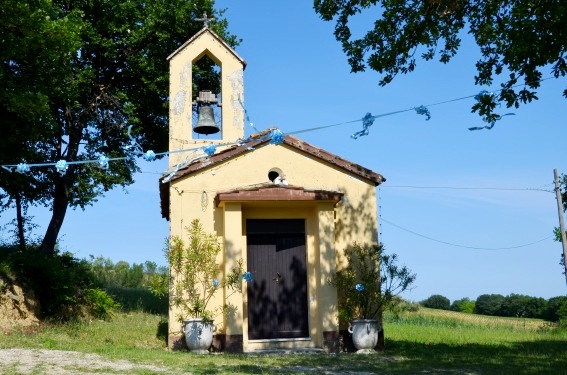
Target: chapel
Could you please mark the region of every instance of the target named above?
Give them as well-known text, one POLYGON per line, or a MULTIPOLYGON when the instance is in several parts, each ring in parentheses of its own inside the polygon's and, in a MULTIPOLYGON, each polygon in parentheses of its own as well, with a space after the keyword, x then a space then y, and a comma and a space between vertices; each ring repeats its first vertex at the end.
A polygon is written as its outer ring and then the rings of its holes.
MULTIPOLYGON (((376 186, 385 181, 383 176, 274 128, 245 136, 244 84, 243 73, 247 63, 212 30, 206 26, 169 56, 170 74, 169 172, 160 179, 161 215, 170 222, 170 236, 186 237, 186 228, 192 220, 199 219, 206 231, 215 234, 223 247, 217 263, 222 265, 221 273, 226 274, 241 260, 245 269, 254 276, 250 282, 243 282, 241 294, 220 293, 214 303, 236 305, 235 311, 215 322, 224 328, 215 334, 214 349, 232 352, 247 352, 291 348, 318 348, 335 353, 339 347, 339 328, 336 290, 327 282, 341 264, 343 251, 355 242, 363 244, 377 243, 377 217, 376 186), (192 71, 194 64, 204 57, 211 59, 219 68, 221 87, 218 96, 194 84, 192 71)), ((170 348, 182 347, 181 324, 176 320, 179 313, 174 306, 170 306, 168 344, 170 348)))

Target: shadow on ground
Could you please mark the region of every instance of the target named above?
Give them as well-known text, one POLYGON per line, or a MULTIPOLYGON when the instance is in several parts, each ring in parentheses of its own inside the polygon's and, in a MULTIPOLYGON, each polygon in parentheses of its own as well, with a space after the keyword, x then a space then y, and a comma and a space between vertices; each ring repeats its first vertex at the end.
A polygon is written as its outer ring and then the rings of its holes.
POLYGON ((332 354, 282 355, 271 354, 267 355, 247 355, 231 364, 217 365, 212 355, 210 363, 202 363, 197 370, 191 369, 194 374, 256 373, 333 374, 369 374, 373 373, 390 374, 414 374, 419 373, 438 374, 567 374, 567 340, 512 343, 508 345, 478 345, 474 344, 459 346, 440 344, 428 344, 388 340, 386 352, 369 355, 359 355, 350 353, 332 354))

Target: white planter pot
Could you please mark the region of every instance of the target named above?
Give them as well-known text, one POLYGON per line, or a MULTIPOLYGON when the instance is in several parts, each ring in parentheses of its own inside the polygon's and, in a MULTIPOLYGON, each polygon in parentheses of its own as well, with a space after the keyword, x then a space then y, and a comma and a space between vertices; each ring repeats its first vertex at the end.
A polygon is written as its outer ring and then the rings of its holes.
POLYGON ((216 332, 216 326, 210 321, 205 321, 202 319, 188 319, 184 321, 183 328, 185 335, 186 344, 190 351, 197 354, 208 354, 213 340, 213 333, 216 332))
POLYGON ((381 329, 381 324, 379 324, 377 320, 371 319, 363 319, 359 320, 353 320, 347 331, 352 334, 353 345, 358 349, 357 352, 362 354, 371 353, 375 353, 374 349, 378 341, 378 334, 381 329))

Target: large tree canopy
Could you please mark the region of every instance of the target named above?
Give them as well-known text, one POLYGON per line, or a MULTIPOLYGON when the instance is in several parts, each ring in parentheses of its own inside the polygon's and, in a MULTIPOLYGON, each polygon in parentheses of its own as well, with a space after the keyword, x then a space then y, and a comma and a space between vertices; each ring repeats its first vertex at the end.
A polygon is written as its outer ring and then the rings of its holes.
MULTIPOLYGON (((454 0, 314 0, 315 11, 326 21, 336 20, 334 36, 341 43, 353 73, 369 68, 381 74, 380 85, 387 85, 397 74, 413 72, 419 59, 428 60, 436 58, 446 64, 457 52, 465 29, 471 34, 480 48, 481 56, 476 65, 475 83, 479 85, 491 85, 496 76, 502 74, 506 76, 497 95, 483 95, 481 99, 473 108, 488 122, 496 121, 500 116, 493 113, 498 101, 503 101, 508 107, 515 106, 537 99, 536 92, 543 78, 550 74, 556 78, 565 76, 567 72, 567 3, 563 0, 493 0, 487 1, 454 0), (361 12, 375 12, 376 18, 373 28, 360 38, 354 38, 349 27, 349 20, 361 12)), ((567 97, 567 89, 562 94, 567 97)))
MULTIPOLYGON (((145 149, 167 151, 168 107, 168 69, 167 56, 203 27, 203 23, 194 20, 206 13, 218 21, 209 26, 232 46, 237 45, 237 39, 226 32, 227 22, 222 17, 222 12, 214 9, 214 0, 167 0, 163 1, 121 0, 5 0, 0 3, 0 146, 0 165, 8 164, 95 160, 100 157, 125 158, 131 153, 127 130, 130 125, 137 142, 145 149)), ((68 207, 84 207, 96 201, 97 197, 116 186, 125 186, 133 182, 133 173, 137 170, 135 158, 126 158, 122 161, 110 163, 105 171, 92 163, 66 165, 68 169, 58 171, 54 168, 32 168, 26 175, 0 168, 0 207, 42 204, 52 209, 52 217, 43 239, 42 248, 47 254, 52 253, 68 207)), ((215 75, 211 66, 204 64, 201 76, 215 75)))

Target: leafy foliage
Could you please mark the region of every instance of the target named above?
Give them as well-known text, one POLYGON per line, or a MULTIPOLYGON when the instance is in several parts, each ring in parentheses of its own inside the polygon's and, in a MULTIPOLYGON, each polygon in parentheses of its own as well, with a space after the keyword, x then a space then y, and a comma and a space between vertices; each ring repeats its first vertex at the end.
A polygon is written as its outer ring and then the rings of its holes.
POLYGON ((474 312, 476 314, 495 316, 499 315, 503 303, 505 299, 505 297, 499 294, 483 294, 478 297, 476 301, 474 312))
POLYGON ((10 272, 13 276, 33 290, 39 301, 43 318, 61 321, 68 321, 78 319, 90 313, 96 313, 112 304, 110 297, 99 294, 95 295, 89 291, 95 288, 96 281, 87 261, 75 259, 71 253, 57 253, 53 256, 46 256, 36 247, 31 246, 22 251, 18 248, 3 246, 0 250, 0 262, 10 268, 10 272))
POLYGON ((553 297, 548 300, 546 314, 545 319, 550 321, 557 322, 564 319, 567 323, 567 296, 559 296, 557 297, 553 297))
POLYGON ((453 301, 451 305, 450 310, 464 313, 472 314, 474 310, 475 306, 475 301, 470 300, 470 299, 466 297, 461 299, 453 301))
POLYGON ((402 300, 395 297, 412 286, 416 278, 406 266, 397 266, 398 258, 396 254, 389 255, 384 252, 383 244, 363 245, 356 243, 352 247, 346 248, 345 253, 347 263, 346 267, 336 272, 329 283, 337 288, 339 303, 339 319, 345 323, 354 319, 376 319, 384 311, 402 300))
MULTIPOLYGON (((132 155, 126 129, 131 125, 137 142, 145 149, 167 150, 169 70, 166 57, 202 28, 202 23, 193 20, 205 12, 219 21, 209 26, 231 46, 238 45, 237 39, 226 31, 227 22, 214 7, 214 0, 170 0, 157 2, 104 0, 51 1, 7 0, 0 3, 0 96, 0 134, 0 164, 35 163, 63 160, 74 162, 96 159, 100 156, 123 158, 132 155)), ((13 206, 42 205, 52 208, 52 217, 44 235, 41 247, 46 255, 53 255, 58 236, 68 207, 84 207, 94 204, 99 196, 117 186, 125 187, 133 182, 133 174, 137 169, 134 157, 111 163, 106 171, 92 164, 72 164, 62 176, 53 168, 33 168, 25 175, 0 169, 0 209, 13 206)), ((205 62, 197 67, 196 72, 210 82, 219 78, 212 65, 205 62)))
POLYGON ((450 301, 448 298, 438 294, 434 295, 433 295, 422 301, 420 303, 422 306, 435 309, 448 310, 450 309, 450 301))
POLYGON ((105 291, 97 288, 93 289, 87 289, 85 292, 85 302, 88 309, 91 315, 97 319, 108 320, 112 317, 112 314, 121 306, 113 300, 105 291))
MULTIPOLYGON (((324 21, 335 21, 335 38, 341 43, 353 73, 369 68, 381 74, 380 85, 388 85, 396 75, 410 73, 416 68, 418 59, 426 61, 438 58, 441 63, 448 63, 457 53, 465 30, 473 36, 482 54, 476 63, 477 73, 474 78, 477 85, 491 85, 495 77, 504 74, 508 75, 497 96, 486 95, 472 108, 489 123, 499 119, 500 115, 493 113, 498 101, 504 101, 509 108, 537 99, 536 93, 543 76, 542 69, 547 67, 555 78, 564 77, 567 73, 567 28, 567 4, 563 1, 533 1, 529 0, 509 1, 437 0, 414 1, 397 0, 314 0, 314 8, 324 21), (357 39, 350 30, 349 21, 362 12, 377 14, 373 28, 357 39)), ((567 89, 562 93, 567 97, 567 89)))
POLYGON ((546 299, 516 294, 511 294, 506 296, 502 304, 498 315, 508 317, 544 318, 546 314, 547 303, 546 299))
POLYGON ((158 314, 165 314, 168 308, 167 293, 167 287, 168 269, 162 266, 158 267, 156 263, 149 261, 139 264, 134 263, 130 265, 128 262, 122 261, 114 262, 108 258, 91 256, 89 264, 98 286, 106 291, 115 301, 119 303, 122 311, 143 311, 158 314), (161 285, 165 284, 165 292, 158 295, 154 294, 152 289, 157 279, 163 280, 161 285))
POLYGON ((188 228, 189 241, 187 245, 183 239, 177 236, 171 237, 166 250, 166 255, 170 268, 169 290, 171 303, 180 308, 185 316, 178 316, 180 322, 189 317, 213 320, 214 316, 220 313, 225 313, 230 306, 226 305, 213 310, 208 309, 208 303, 217 291, 224 288, 227 293, 241 292, 243 270, 242 261, 226 276, 224 281, 219 281, 221 272, 220 266, 216 260, 221 250, 221 246, 216 235, 205 233, 199 220, 195 218, 188 228))
POLYGON ((139 264, 134 263, 131 265, 125 261, 119 261, 115 263, 110 259, 102 257, 93 257, 92 254, 89 262, 91 269, 100 285, 106 288, 111 287, 138 288, 149 288, 152 283, 152 278, 158 275, 167 275, 168 271, 166 267, 158 267, 156 263, 149 261, 139 264))

